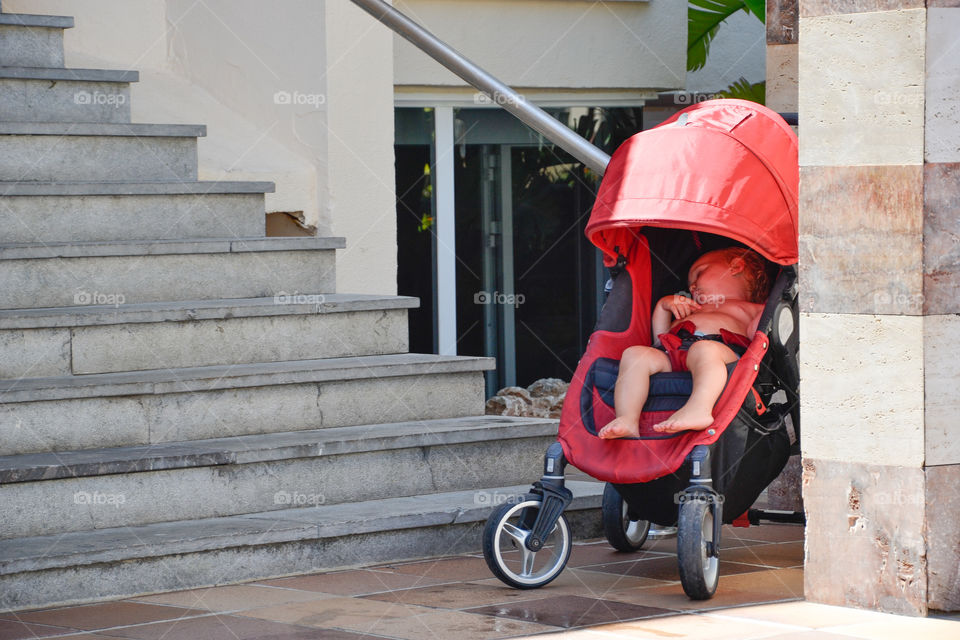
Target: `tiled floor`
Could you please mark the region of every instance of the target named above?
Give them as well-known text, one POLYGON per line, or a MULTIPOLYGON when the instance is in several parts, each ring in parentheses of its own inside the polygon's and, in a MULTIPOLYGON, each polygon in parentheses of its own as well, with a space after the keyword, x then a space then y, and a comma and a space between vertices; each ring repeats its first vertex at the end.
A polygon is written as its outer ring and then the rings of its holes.
POLYGON ((469 555, 264 581, 249 584, 161 594, 120 601, 0 615, 0 640, 25 638, 210 640, 330 638, 334 640, 452 638, 459 640, 529 637, 581 640, 634 638, 787 639, 842 638, 960 638, 960 620, 911 618, 803 602, 803 527, 767 524, 747 529, 725 527, 719 588, 713 600, 694 602, 684 596, 676 575, 675 538, 653 541, 639 554, 619 554, 601 540, 576 544, 566 571, 546 588, 525 591, 508 588, 492 577, 481 555, 469 555))

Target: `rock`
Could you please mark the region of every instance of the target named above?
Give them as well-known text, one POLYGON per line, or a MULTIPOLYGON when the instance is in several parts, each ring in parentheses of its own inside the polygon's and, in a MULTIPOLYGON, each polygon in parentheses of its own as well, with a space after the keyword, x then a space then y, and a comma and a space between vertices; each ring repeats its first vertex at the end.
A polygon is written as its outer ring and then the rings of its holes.
POLYGON ((529 405, 520 397, 510 395, 506 396, 498 396, 493 397, 488 400, 485 406, 485 414, 490 415, 519 416, 525 416, 529 415, 529 405))
POLYGON ((553 418, 559 418, 561 412, 563 400, 563 396, 542 396, 533 398, 533 405, 532 410, 536 413, 532 414, 538 417, 553 418))
POLYGON ((546 378, 535 381, 527 389, 531 397, 558 396, 562 397, 566 392, 570 384, 558 378, 546 378))
POLYGON ((486 402, 485 411, 486 415, 498 415, 547 418, 556 419, 560 417, 565 393, 570 384, 555 378, 549 378, 536 381, 526 389, 514 386, 504 388, 486 402))
POLYGON ((498 391, 496 395, 503 397, 509 397, 511 396, 520 398, 527 404, 531 404, 532 400, 530 392, 522 387, 512 386, 510 387, 506 387, 498 391))

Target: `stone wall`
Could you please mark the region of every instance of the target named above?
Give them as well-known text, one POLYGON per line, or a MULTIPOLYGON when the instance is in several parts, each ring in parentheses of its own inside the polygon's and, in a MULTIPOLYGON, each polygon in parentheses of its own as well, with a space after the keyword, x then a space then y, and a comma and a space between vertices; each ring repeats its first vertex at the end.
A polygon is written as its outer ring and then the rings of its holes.
POLYGON ((960 334, 957 264, 960 253, 960 69, 960 3, 955 0, 800 0, 798 53, 801 186, 800 200, 801 384, 804 503, 807 511, 805 594, 808 600, 914 615, 960 608, 960 522, 956 516, 960 478, 960 444, 951 418, 958 413, 956 339, 960 334))

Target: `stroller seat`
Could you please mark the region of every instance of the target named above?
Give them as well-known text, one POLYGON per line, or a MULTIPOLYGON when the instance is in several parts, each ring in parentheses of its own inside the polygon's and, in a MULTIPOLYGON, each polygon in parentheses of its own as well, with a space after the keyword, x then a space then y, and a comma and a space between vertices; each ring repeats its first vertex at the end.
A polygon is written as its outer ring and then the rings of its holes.
MULTIPOLYGON (((692 375, 688 372, 670 372, 651 375, 648 397, 641 416, 639 437, 634 439, 667 439, 679 437, 681 433, 664 434, 652 430, 652 426, 667 418, 684 405, 692 392, 692 375)), ((605 425, 615 417, 614 400, 614 392, 619 370, 619 361, 611 358, 598 358, 587 372, 581 394, 581 412, 584 427, 594 435, 605 425)), ((728 380, 736 366, 735 362, 727 365, 728 380)))

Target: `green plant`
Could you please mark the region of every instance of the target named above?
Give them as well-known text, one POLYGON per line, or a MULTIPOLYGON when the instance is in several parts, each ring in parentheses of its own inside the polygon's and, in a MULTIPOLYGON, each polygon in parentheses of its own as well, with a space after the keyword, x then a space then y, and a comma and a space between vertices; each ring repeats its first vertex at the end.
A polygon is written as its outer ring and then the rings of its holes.
MULTIPOLYGON (((688 11, 688 32, 687 71, 696 71, 704 67, 709 55, 710 44, 725 20, 738 11, 744 11, 754 15, 763 23, 765 22, 765 0, 689 0, 688 11)), ((765 82, 751 84, 745 78, 741 78, 719 93, 722 97, 750 100, 761 104, 765 104, 765 82)))
POLYGON ((709 52, 710 44, 722 23, 737 11, 743 10, 756 16, 761 22, 765 22, 765 0, 689 0, 688 11, 688 32, 687 71, 695 71, 701 69, 706 63, 709 52))

